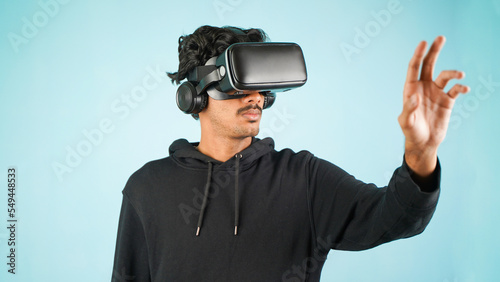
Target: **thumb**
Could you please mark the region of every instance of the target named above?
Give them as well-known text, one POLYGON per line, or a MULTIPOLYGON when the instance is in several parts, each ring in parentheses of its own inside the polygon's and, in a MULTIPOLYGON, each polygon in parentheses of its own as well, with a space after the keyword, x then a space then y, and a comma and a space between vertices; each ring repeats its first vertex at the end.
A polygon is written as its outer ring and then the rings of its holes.
POLYGON ((407 98, 403 105, 403 110, 398 119, 400 126, 404 129, 412 126, 413 122, 413 114, 416 110, 418 108, 419 100, 418 94, 413 94, 407 98))

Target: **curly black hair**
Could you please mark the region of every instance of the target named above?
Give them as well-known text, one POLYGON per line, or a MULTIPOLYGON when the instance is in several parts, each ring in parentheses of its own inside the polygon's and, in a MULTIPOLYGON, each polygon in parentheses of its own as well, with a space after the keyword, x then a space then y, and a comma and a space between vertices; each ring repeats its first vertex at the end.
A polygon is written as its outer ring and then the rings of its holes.
MULTIPOLYGON (((178 41, 179 45, 178 49, 179 55, 179 66, 177 72, 167 73, 172 82, 178 84, 187 77, 188 73, 198 66, 203 66, 210 58, 218 56, 224 52, 231 44, 242 42, 264 42, 268 40, 268 36, 263 30, 255 28, 245 29, 231 26, 217 27, 205 25, 197 28, 193 34, 181 36, 178 41)), ((199 119, 199 114, 191 114, 195 121, 199 119)))
POLYGON ((237 27, 225 26, 220 28, 206 25, 198 28, 193 34, 182 36, 178 39, 179 45, 178 49, 179 55, 179 66, 177 72, 167 73, 172 82, 178 84, 186 77, 188 73, 196 67, 204 65, 210 58, 215 57, 221 54, 233 43, 246 42, 263 42, 269 39, 263 30, 254 28, 248 29, 242 29, 237 27))

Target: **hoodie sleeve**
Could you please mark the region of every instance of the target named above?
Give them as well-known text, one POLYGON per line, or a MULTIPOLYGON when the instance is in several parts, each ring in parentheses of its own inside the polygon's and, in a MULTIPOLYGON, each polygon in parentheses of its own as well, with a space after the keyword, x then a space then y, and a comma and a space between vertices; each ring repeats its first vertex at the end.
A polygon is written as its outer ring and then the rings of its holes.
POLYGON ((148 260, 147 245, 142 222, 137 212, 131 203, 125 192, 124 191, 119 221, 117 240, 112 277, 112 281, 151 281, 150 276, 148 260))
POLYGON ((440 171, 439 161, 435 171, 432 183, 428 183, 425 192, 412 180, 411 171, 405 161, 394 173, 387 187, 378 188, 373 184, 363 183, 336 166, 324 160, 312 157, 309 178, 310 184, 311 218, 318 248, 326 252, 330 249, 351 250, 361 250, 368 249, 393 240, 410 237, 421 233, 430 221, 435 209, 439 195, 440 171))

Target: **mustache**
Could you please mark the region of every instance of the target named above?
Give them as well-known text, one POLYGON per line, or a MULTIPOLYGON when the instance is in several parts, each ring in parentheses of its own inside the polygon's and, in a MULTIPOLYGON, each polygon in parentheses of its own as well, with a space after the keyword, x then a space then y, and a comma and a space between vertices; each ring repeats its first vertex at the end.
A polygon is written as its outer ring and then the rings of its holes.
POLYGON ((259 110, 260 113, 262 113, 262 108, 257 104, 251 104, 242 108, 238 109, 237 114, 240 114, 246 111, 250 110, 255 109, 259 110))

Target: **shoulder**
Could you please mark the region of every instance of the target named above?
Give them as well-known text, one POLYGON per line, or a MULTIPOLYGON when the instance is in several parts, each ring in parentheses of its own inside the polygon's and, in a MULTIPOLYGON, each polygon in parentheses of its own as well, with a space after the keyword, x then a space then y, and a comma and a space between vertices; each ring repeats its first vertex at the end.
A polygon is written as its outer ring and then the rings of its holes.
POLYGON ((273 153, 274 154, 279 157, 283 157, 295 159, 305 159, 314 157, 314 156, 310 151, 304 150, 303 150, 296 152, 293 150, 289 148, 285 148, 279 151, 274 150, 273 153))
POLYGON ((275 151, 275 158, 287 163, 288 168, 298 168, 306 170, 308 175, 314 178, 320 177, 320 179, 327 178, 333 178, 337 181, 341 180, 345 180, 349 178, 355 178, 344 170, 332 162, 316 156, 308 150, 303 150, 296 152, 290 149, 286 148, 279 151, 275 151))
POLYGON ((161 159, 150 161, 145 164, 131 175, 128 180, 122 192, 129 197, 133 197, 140 193, 140 194, 144 194, 145 190, 149 190, 153 187, 157 186, 158 183, 161 182, 161 178, 165 176, 165 172, 171 170, 171 167, 175 165, 171 157, 166 157, 161 159))
POLYGON ((294 150, 287 148, 278 151, 274 150, 271 154, 272 161, 279 163, 284 164, 290 167, 299 167, 303 168, 310 165, 312 160, 316 158, 312 153, 306 150, 303 150, 296 152, 294 150))

